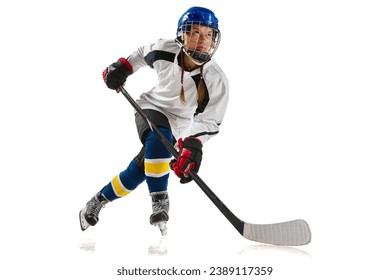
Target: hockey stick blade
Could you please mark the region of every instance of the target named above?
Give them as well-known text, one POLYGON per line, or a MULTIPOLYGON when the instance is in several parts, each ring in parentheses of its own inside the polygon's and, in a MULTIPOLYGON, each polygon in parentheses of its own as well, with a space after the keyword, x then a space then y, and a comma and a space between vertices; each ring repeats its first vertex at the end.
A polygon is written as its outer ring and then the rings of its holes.
POLYGON ((285 222, 270 224, 256 224, 244 223, 243 234, 242 232, 243 237, 253 241, 270 244, 276 245, 287 246, 297 246, 304 245, 310 243, 311 239, 311 232, 308 223, 304 220, 298 219, 294 220, 285 222))
POLYGON ((255 224, 247 223, 238 218, 218 197, 196 173, 190 174, 194 180, 203 191, 221 212, 244 238, 254 241, 269 244, 284 246, 299 246, 308 244, 311 240, 311 232, 308 224, 305 220, 300 219, 284 222, 269 224, 255 224))
POLYGON ((310 228, 307 222, 301 219, 284 222, 269 224, 253 224, 245 222, 238 218, 218 197, 205 183, 195 172, 192 176, 194 180, 203 191, 221 212, 244 238, 254 241, 262 243, 284 246, 299 246, 308 244, 311 240, 311 233, 310 228))

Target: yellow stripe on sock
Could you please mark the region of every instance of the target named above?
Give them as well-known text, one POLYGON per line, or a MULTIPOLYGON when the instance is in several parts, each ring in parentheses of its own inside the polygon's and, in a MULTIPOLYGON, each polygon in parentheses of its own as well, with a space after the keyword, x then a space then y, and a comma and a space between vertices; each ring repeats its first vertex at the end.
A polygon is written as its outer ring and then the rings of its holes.
POLYGON ((170 168, 169 167, 170 158, 162 158, 160 159, 145 159, 144 165, 145 167, 145 174, 150 177, 161 177, 169 173, 170 168))
POLYGON ((125 188, 120 180, 119 175, 116 175, 112 180, 111 182, 115 193, 117 196, 122 197, 130 193, 130 191, 125 188))

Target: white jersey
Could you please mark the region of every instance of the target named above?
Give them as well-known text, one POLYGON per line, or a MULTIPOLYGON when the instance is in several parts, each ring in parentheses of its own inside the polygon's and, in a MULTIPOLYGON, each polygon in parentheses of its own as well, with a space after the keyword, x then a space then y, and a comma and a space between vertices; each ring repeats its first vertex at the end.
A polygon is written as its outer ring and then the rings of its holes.
POLYGON ((181 79, 182 69, 178 62, 180 52, 180 48, 174 40, 159 39, 156 43, 152 43, 140 48, 127 58, 135 72, 142 67, 147 66, 152 68, 157 72, 158 78, 158 84, 147 92, 141 94, 137 102, 142 109, 154 109, 166 115, 170 123, 173 135, 177 139, 189 136, 198 137, 203 143, 211 137, 219 132, 219 125, 222 123, 228 102, 229 90, 228 80, 219 65, 212 59, 203 66, 203 78, 206 86, 205 93, 205 97, 202 103, 198 104, 197 97, 197 85, 201 77, 199 68, 190 72, 185 71, 183 79, 185 98, 185 104, 180 101, 181 79))

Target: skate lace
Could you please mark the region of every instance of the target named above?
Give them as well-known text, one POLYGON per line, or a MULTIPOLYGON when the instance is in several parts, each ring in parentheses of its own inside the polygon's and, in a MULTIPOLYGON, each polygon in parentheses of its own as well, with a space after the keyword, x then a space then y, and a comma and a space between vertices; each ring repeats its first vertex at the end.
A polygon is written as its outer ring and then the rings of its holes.
POLYGON ((98 217, 99 214, 102 208, 105 207, 105 203, 104 202, 100 202, 97 198, 94 197, 88 204, 87 210, 87 214, 92 214, 97 217, 98 217))
POLYGON ((160 200, 159 200, 155 202, 153 202, 153 210, 154 212, 158 212, 162 210, 163 210, 167 211, 169 207, 169 200, 167 199, 162 199, 160 200))

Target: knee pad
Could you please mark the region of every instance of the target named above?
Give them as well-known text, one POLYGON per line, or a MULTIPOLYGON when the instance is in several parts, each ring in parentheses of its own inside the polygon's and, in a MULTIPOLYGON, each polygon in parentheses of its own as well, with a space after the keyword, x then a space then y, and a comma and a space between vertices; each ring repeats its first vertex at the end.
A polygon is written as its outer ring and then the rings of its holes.
MULTIPOLYGON (((170 169, 169 165, 171 158, 171 154, 165 147, 155 133, 151 131, 146 135, 145 142, 145 155, 144 164, 146 179, 150 192, 161 191, 165 191, 167 188, 168 180, 170 169)), ((172 135, 169 129, 162 128, 158 130, 172 143, 172 135)))

